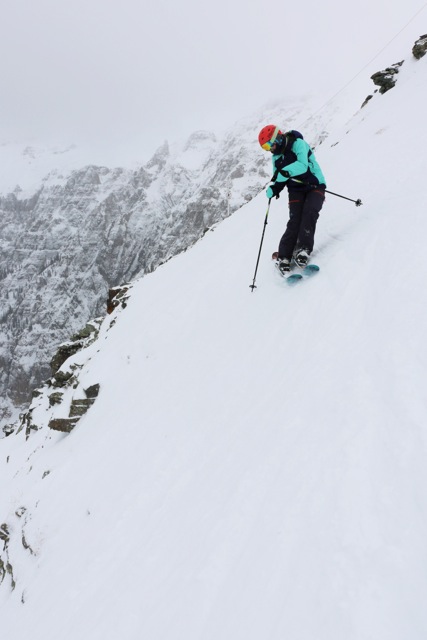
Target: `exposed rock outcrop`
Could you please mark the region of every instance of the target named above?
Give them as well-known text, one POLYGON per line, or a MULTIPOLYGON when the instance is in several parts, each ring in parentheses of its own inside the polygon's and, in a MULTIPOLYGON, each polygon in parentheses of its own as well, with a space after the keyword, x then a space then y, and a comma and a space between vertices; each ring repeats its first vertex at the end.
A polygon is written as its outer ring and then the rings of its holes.
POLYGON ((10 531, 8 523, 4 523, 0 525, 0 539, 3 543, 3 549, 0 553, 0 586, 8 576, 10 580, 10 586, 13 591, 16 585, 13 567, 10 561, 9 554, 10 531))
POLYGON ((84 328, 74 335, 69 342, 61 344, 50 362, 52 373, 53 376, 58 372, 63 363, 70 357, 84 348, 90 345, 97 337, 99 330, 100 318, 90 323, 87 323, 84 328))
POLYGON ((415 43, 413 47, 412 52, 414 56, 417 60, 421 59, 427 52, 427 34, 421 36, 420 37, 415 43))
POLYGON ((83 365, 74 361, 73 357, 81 351, 91 346, 97 339, 102 321, 100 317, 86 324, 84 328, 75 334, 70 341, 60 345, 51 362, 52 376, 38 389, 33 392, 33 401, 27 411, 21 415, 17 433, 25 429, 26 439, 31 435, 31 432, 39 429, 39 423, 35 415, 41 406, 44 410, 54 412, 48 422, 48 426, 54 430, 69 433, 93 404, 99 393, 100 385, 96 383, 81 391, 78 374, 83 365))
POLYGON ((121 304, 122 308, 126 308, 126 301, 129 297, 128 293, 131 285, 124 285, 119 287, 111 288, 109 292, 107 303, 107 313, 111 314, 115 308, 121 304))
POLYGON ((405 60, 395 63, 389 67, 388 66, 385 70, 374 73, 371 77, 375 85, 379 86, 379 93, 383 94, 388 91, 395 86, 397 79, 397 75, 404 61, 405 60))
POLYGON ((48 425, 50 429, 66 433, 70 433, 74 428, 78 422, 78 418, 59 418, 50 420, 48 425))

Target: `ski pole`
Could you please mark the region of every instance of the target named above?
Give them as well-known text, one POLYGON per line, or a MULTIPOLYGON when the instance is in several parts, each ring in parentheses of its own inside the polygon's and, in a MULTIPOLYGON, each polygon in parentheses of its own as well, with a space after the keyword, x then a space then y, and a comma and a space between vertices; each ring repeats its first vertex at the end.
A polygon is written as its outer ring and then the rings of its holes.
POLYGON ((328 190, 325 190, 326 193, 342 198, 350 201, 355 203, 356 206, 360 206, 363 204, 361 200, 362 199, 359 199, 355 200, 339 194, 332 192, 328 190))
POLYGON ((249 285, 252 291, 253 292, 256 287, 255 283, 259 262, 262 248, 265 231, 266 227, 268 223, 268 218, 271 201, 271 197, 268 202, 268 206, 265 218, 262 235, 259 249, 257 261, 254 276, 252 285, 249 285))
MULTIPOLYGON (((356 206, 360 206, 363 204, 361 200, 362 199, 359 199, 355 200, 339 194, 330 191, 325 189, 325 192, 331 195, 333 195, 350 201, 355 203, 356 206)), ((288 178, 294 182, 301 184, 305 184, 307 186, 314 187, 318 185, 311 185, 300 180, 293 178, 288 178)))

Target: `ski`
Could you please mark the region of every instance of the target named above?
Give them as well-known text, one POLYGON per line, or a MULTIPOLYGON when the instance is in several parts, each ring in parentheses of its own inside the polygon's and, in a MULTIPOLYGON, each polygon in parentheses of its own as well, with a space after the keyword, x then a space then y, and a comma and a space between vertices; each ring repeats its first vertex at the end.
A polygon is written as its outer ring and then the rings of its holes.
POLYGON ((302 268, 296 265, 292 265, 291 270, 287 273, 283 273, 279 268, 279 264, 275 261, 275 266, 281 277, 286 281, 289 286, 293 286, 305 279, 310 278, 319 272, 320 268, 318 265, 313 264, 309 264, 302 268), (295 271, 296 268, 299 271, 295 271))
POLYGON ((306 265, 302 270, 303 277, 311 277, 316 274, 320 271, 320 267, 318 265, 309 263, 311 264, 306 265))

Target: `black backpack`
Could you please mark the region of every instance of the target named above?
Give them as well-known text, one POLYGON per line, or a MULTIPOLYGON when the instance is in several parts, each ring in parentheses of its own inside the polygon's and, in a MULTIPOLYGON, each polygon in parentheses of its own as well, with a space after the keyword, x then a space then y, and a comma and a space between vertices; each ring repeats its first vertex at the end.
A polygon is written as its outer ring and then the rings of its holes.
POLYGON ((302 134, 299 132, 295 130, 290 130, 284 134, 288 139, 292 140, 292 144, 297 138, 301 139, 304 139, 302 134))

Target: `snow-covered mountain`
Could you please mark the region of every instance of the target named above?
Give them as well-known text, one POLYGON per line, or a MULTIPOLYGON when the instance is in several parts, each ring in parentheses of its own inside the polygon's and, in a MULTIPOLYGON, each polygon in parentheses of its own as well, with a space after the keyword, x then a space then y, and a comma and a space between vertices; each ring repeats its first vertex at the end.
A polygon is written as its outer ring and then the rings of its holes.
MULTIPOLYGON (((407 57, 395 88, 368 101, 344 127, 337 126, 316 152, 331 190, 364 201, 362 208, 330 195, 319 220, 314 259, 322 268, 318 276, 291 289, 276 273, 269 258, 283 232, 287 210, 286 198, 272 202, 255 292, 250 290, 267 203, 263 192, 242 207, 234 206, 249 184, 260 186, 270 160, 244 138, 243 176, 254 166, 253 181, 237 177, 230 188, 233 215, 211 229, 191 248, 117 292, 112 313, 96 321, 58 353, 52 378, 36 392, 30 411, 16 432, 0 441, 0 539, 0 601, 2 634, 11 640, 101 639, 200 640, 234 639, 351 640, 426 640, 427 569, 425 563, 427 531, 427 414, 425 318, 426 229, 423 150, 427 142, 425 111, 427 56, 417 60, 407 57)), ((108 174, 100 175, 98 190, 108 187, 108 174)), ((345 120, 336 103, 327 110, 338 110, 335 122, 345 120)))
MULTIPOLYGON (((322 140, 335 120, 334 109, 325 109, 311 120, 312 105, 307 100, 272 107, 234 126, 221 137, 205 131, 194 132, 186 142, 170 145, 164 143, 147 164, 136 169, 112 168, 91 165, 69 171, 51 171, 37 189, 17 190, 0 198, 0 422, 0 427, 12 421, 12 415, 27 405, 32 390, 50 375, 50 361, 58 344, 80 330, 89 319, 104 312, 109 288, 148 272, 193 244, 211 227, 251 200, 262 188, 270 176, 270 168, 259 154, 257 133, 265 116, 295 126, 306 121, 305 133, 314 145, 322 140)), ((37 176, 41 166, 36 156, 37 176)))
POLYGON ((0 162, 3 169, 0 176, 0 193, 8 193, 15 192, 22 199, 38 190, 43 179, 53 170, 69 172, 73 169, 77 169, 88 163, 83 161, 85 153, 73 144, 64 144, 55 146, 42 144, 34 139, 31 143, 23 143, 10 141, 0 141, 0 162))

